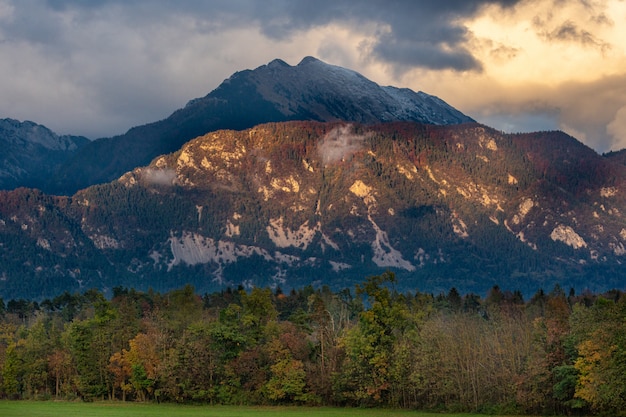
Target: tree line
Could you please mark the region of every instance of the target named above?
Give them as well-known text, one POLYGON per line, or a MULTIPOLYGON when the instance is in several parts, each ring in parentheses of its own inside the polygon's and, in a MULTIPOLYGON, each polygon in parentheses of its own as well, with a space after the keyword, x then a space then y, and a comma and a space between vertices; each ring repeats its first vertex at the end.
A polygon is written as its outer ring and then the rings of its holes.
POLYGON ((38 302, 23 300, 0 301, 0 397, 14 399, 63 399, 143 401, 219 404, 293 404, 386 407, 436 410, 547 414, 619 414, 626 406, 626 300, 622 292, 567 294, 558 286, 549 292, 539 290, 526 302, 519 291, 512 292, 493 287, 484 298, 474 294, 461 295, 456 289, 437 295, 415 292, 397 293, 393 272, 367 278, 355 288, 334 292, 327 287, 307 287, 287 293, 266 288, 227 290, 201 296, 190 286, 164 293, 116 287, 110 300, 96 289, 80 294, 65 294, 38 302))

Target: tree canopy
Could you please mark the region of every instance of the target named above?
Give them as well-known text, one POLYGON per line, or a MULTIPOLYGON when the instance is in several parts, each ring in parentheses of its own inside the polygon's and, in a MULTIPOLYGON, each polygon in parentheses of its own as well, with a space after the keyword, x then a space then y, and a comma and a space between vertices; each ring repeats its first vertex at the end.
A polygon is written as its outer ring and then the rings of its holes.
POLYGON ((279 288, 230 289, 200 296, 189 286, 163 294, 116 287, 110 300, 94 289, 81 294, 66 294, 37 303, 26 300, 0 301, 0 397, 19 399, 105 399, 223 404, 314 404, 491 412, 551 414, 592 413, 615 415, 626 407, 626 299, 620 290, 600 295, 587 292, 579 295, 556 287, 548 293, 540 289, 526 302, 519 293, 493 287, 484 298, 474 294, 461 294, 455 289, 436 295, 417 292, 398 293, 394 288, 395 276, 391 272, 368 278, 353 290, 333 292, 327 287, 307 287, 284 294, 279 288))

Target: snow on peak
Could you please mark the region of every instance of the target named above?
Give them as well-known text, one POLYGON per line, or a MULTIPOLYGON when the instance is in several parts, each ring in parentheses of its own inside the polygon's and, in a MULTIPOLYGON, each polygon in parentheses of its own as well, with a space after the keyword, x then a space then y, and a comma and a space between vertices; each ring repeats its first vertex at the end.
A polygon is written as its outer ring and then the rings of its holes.
POLYGON ((312 64, 323 63, 323 62, 316 58, 312 56, 307 56, 303 58, 298 65, 298 66, 302 66, 312 64))
POLYGON ((241 100, 241 95, 260 94, 266 102, 270 103, 284 115, 290 118, 301 118, 328 121, 342 120, 369 123, 375 123, 391 121, 413 121, 441 125, 474 121, 440 99, 422 92, 415 92, 407 88, 382 87, 354 70, 326 63, 314 57, 306 56, 294 67, 281 60, 276 59, 255 69, 238 72, 225 81, 216 91, 215 97, 230 100, 241 100), (231 88, 234 84, 240 88, 231 88))

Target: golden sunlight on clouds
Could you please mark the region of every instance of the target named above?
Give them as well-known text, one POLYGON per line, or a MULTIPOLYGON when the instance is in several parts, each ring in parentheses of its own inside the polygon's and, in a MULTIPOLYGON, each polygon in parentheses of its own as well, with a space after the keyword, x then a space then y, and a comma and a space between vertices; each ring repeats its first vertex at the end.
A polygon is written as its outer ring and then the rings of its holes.
POLYGON ((465 22, 469 30, 473 33, 477 46, 473 51, 484 64, 488 75, 507 83, 541 82, 550 85, 556 85, 565 81, 591 81, 603 76, 624 72, 626 28, 622 23, 626 20, 626 3, 622 1, 602 2, 586 6, 584 2, 556 2, 552 0, 522 2, 514 11, 504 11, 496 6, 486 7, 482 15, 472 21, 465 22))

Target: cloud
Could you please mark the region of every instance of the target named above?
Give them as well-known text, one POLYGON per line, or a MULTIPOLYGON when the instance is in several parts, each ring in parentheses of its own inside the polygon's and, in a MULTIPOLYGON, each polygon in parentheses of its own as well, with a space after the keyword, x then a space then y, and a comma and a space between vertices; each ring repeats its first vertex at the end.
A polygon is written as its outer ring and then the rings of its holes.
POLYGON ((262 3, 254 0, 173 3, 165 0, 141 1, 102 0, 98 1, 56 0, 28 2, 24 5, 14 0, 13 4, 20 16, 9 30, 19 38, 56 46, 71 30, 70 24, 81 22, 100 23, 105 21, 113 27, 125 27, 140 33, 151 25, 160 25, 183 20, 193 22, 194 30, 214 32, 220 30, 228 30, 258 27, 265 36, 275 40, 284 41, 299 33, 318 27, 336 23, 356 29, 374 22, 378 27, 370 52, 375 58, 382 59, 401 68, 416 66, 435 69, 447 68, 460 71, 480 70, 480 64, 464 44, 470 35, 461 20, 474 15, 484 6, 495 4, 506 8, 517 4, 520 0, 446 0, 434 2, 425 0, 387 2, 379 0, 365 0, 358 2, 350 0, 319 0, 313 3, 306 0, 275 0, 262 3))
POLYGON ((175 171, 172 169, 158 169, 146 168, 141 170, 141 179, 149 185, 153 185, 170 186, 175 184, 177 176, 175 171))
POLYGON ((481 122, 496 129, 509 133, 515 133, 531 131, 546 131, 559 130, 561 127, 558 122, 558 118, 555 118, 553 114, 548 114, 533 112, 525 112, 514 109, 503 109, 499 112, 491 112, 481 117, 481 122))
POLYGON ((513 0, 505 1, 489 0, 475 1, 447 0, 434 2, 429 0, 399 1, 391 3, 379 0, 365 0, 357 2, 346 0, 323 0, 313 3, 306 1, 274 1, 274 5, 284 3, 280 8, 269 8, 275 18, 261 20, 262 30, 270 36, 282 38, 294 32, 320 25, 326 25, 332 22, 338 22, 356 28, 372 22, 377 23, 377 30, 371 43, 364 50, 372 58, 384 61, 393 67, 395 72, 400 74, 411 68, 419 67, 437 70, 446 69, 457 71, 481 71, 481 64, 467 47, 466 42, 471 35, 461 20, 474 15, 484 6, 496 4, 504 8, 513 6, 519 2, 513 0))
POLYGON ((404 39, 395 37, 393 33, 388 34, 380 37, 372 47, 371 52, 374 58, 382 61, 394 63, 396 73, 401 74, 410 69, 417 67, 425 67, 436 70, 447 69, 453 69, 457 71, 482 71, 482 64, 465 47, 459 46, 453 46, 444 48, 442 43, 437 43, 415 39, 404 39))
POLYGON ((626 148, 626 105, 618 110, 616 114, 614 119, 607 125, 607 133, 612 137, 613 141, 612 149, 622 149, 626 148))
POLYGON ((325 165, 336 163, 349 157, 363 148, 363 142, 367 137, 367 135, 354 134, 352 125, 345 125, 333 129, 325 135, 323 139, 318 144, 318 153, 320 157, 325 165))
POLYGON ((610 131, 608 126, 616 120, 620 111, 626 104, 626 74, 609 76, 597 80, 586 82, 566 82, 556 88, 551 99, 561 110, 559 120, 563 129, 567 131, 568 126, 574 129, 570 133, 598 151, 603 152, 620 149, 626 145, 623 141, 616 140, 615 133, 610 131), (575 136, 575 132, 582 132, 585 137, 575 136))
POLYGON ((578 43, 586 47, 596 47, 602 50, 610 49, 611 46, 606 42, 599 39, 587 30, 579 28, 578 25, 570 20, 567 20, 555 28, 549 31, 544 31, 539 34, 548 41, 554 41, 573 42, 578 43))

